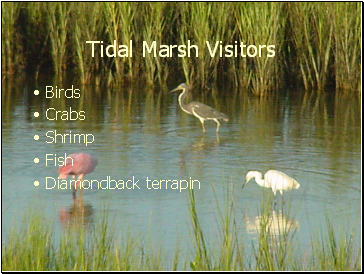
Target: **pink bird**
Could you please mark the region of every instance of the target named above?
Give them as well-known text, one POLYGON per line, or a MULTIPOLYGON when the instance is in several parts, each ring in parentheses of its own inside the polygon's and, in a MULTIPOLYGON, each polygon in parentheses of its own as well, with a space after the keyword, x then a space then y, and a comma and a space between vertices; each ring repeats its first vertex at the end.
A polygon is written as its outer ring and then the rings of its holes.
POLYGON ((92 172, 95 168, 98 162, 96 158, 89 154, 85 153, 75 153, 68 156, 65 160, 62 166, 58 169, 59 175, 59 179, 66 179, 68 175, 73 175, 74 184, 73 195, 75 198, 77 186, 78 188, 85 175, 92 172), (77 175, 79 176, 76 182, 75 178, 77 175))

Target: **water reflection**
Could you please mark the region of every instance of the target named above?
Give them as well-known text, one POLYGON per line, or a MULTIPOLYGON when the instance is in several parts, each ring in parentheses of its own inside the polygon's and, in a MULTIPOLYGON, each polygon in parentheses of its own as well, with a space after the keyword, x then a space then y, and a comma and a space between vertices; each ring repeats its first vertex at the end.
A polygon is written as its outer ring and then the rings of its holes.
POLYGON ((204 136, 206 135, 198 136, 198 132, 196 136, 190 136, 191 139, 193 139, 193 142, 186 142, 181 149, 178 150, 179 158, 179 162, 178 166, 180 167, 180 174, 188 174, 188 163, 192 163, 202 170, 203 168, 204 159, 208 157, 214 150, 218 149, 221 144, 220 139, 216 139, 204 136))
POLYGON ((59 210, 59 220, 62 227, 65 228, 72 226, 89 227, 93 222, 93 218, 94 210, 91 204, 84 202, 81 194, 79 198, 74 197, 71 205, 67 207, 64 207, 59 210))
POLYGON ((204 154, 214 149, 219 146, 220 142, 220 140, 219 138, 215 140, 208 139, 206 140, 205 136, 203 136, 199 138, 196 138, 194 142, 191 145, 191 151, 196 154, 200 154, 202 153, 204 154))
POLYGON ((298 220, 292 219, 286 214, 285 214, 280 210, 277 214, 276 210, 272 210, 271 214, 265 215, 267 214, 262 214, 255 217, 254 218, 250 218, 244 214, 244 218, 246 226, 247 232, 250 234, 255 234, 259 235, 263 229, 267 235, 278 236, 283 234, 285 235, 289 232, 293 232, 297 230, 300 225, 298 220))
MULTIPOLYGON (((117 179, 136 177, 145 182, 145 178, 187 179, 191 177, 203 183, 202 191, 196 191, 202 226, 212 230, 210 217, 218 214, 214 209, 208 210, 215 201, 215 194, 210 183, 224 187, 228 181, 240 188, 235 192, 237 208, 257 208, 259 204, 258 186, 247 188, 243 193, 240 189, 247 171, 255 169, 265 170, 274 169, 285 170, 302 184, 302 189, 292 193, 292 212, 296 212, 298 221, 277 210, 270 213, 267 219, 256 213, 249 218, 239 214, 239 223, 245 222, 249 233, 259 234, 265 221, 271 234, 277 234, 278 228, 291 231, 299 227, 304 247, 309 239, 308 233, 327 215, 331 218, 361 220, 361 99, 351 95, 338 94, 334 96, 323 93, 292 91, 282 96, 278 95, 271 98, 258 98, 220 88, 214 92, 196 90, 193 99, 215 107, 232 118, 224 124, 217 136, 213 121, 208 121, 207 132, 203 135, 199 120, 180 110, 176 96, 170 96, 166 87, 152 90, 142 84, 106 88, 54 82, 48 79, 43 84, 18 81, 6 81, 2 83, 2 177, 3 203, 4 235, 9 234, 12 217, 19 215, 30 202, 45 202, 48 216, 59 215, 59 223, 63 226, 74 225, 89 226, 96 217, 92 214, 106 202, 118 223, 127 217, 128 223, 141 231, 147 231, 151 225, 156 241, 169 241, 173 247, 177 236, 187 243, 190 239, 189 234, 177 233, 176 227, 187 232, 186 194, 176 191, 167 190, 163 191, 140 190, 128 191, 89 191, 85 193, 94 206, 76 198, 69 206, 59 210, 59 204, 67 205, 71 196, 69 191, 58 189, 45 189, 45 178, 56 171, 56 167, 44 165, 46 153, 61 154, 70 148, 80 151, 86 150, 100 158, 100 166, 93 176, 95 180, 103 180, 107 176, 117 179), (85 121, 53 121, 33 116, 34 110, 44 114, 48 107, 63 111, 71 108, 77 111, 86 111, 85 121), (87 146, 82 143, 47 143, 46 133, 52 130, 61 133, 94 134, 95 142, 87 146), (44 94, 45 86, 51 85, 66 88, 72 85, 82 90, 80 99, 47 99, 44 94), (39 157, 41 162, 35 167, 33 157, 39 157), (33 94, 34 88, 44 92, 37 96, 33 94), (14 188, 14 182, 20 182, 22 187, 14 188), (33 140, 35 133, 41 137, 38 141, 33 140), (36 180, 41 184, 37 187, 33 186, 36 180), (308 225, 308 217, 312 227, 308 225)), ((223 191, 217 191, 216 197, 223 197, 223 191)))

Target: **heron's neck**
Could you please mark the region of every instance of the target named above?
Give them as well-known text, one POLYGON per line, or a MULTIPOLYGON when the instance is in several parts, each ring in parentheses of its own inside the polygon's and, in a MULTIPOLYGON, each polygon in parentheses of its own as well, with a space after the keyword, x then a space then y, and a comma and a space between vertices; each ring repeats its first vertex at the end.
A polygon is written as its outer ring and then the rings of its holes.
POLYGON ((187 96, 187 91, 185 88, 181 94, 180 94, 178 98, 179 104, 182 110, 187 113, 189 114, 193 114, 191 112, 187 110, 185 106, 188 105, 185 102, 185 100, 187 96))

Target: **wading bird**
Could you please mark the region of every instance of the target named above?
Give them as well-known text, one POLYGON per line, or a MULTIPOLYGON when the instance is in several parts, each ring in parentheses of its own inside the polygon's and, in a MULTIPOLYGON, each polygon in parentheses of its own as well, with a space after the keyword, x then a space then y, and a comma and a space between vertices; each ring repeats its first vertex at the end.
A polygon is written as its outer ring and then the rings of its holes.
POLYGON ((179 96, 178 98, 179 104, 182 110, 185 112, 198 118, 202 124, 203 132, 205 132, 204 121, 207 120, 213 120, 217 123, 217 127, 216 132, 220 131, 219 130, 220 124, 218 120, 219 119, 223 119, 224 121, 228 121, 228 117, 227 115, 216 110, 211 107, 204 104, 200 102, 193 101, 187 104, 186 105, 185 100, 187 96, 189 91, 189 87, 184 83, 182 83, 176 88, 170 91, 170 92, 174 92, 178 90, 182 90, 182 92, 179 96))
POLYGON ((86 153, 75 153, 68 156, 65 160, 62 166, 58 169, 59 175, 59 179, 66 179, 68 175, 72 175, 74 180, 73 197, 77 196, 76 195, 76 190, 80 185, 85 175, 92 172, 95 168, 97 164, 97 159, 91 155, 86 153), (76 182, 76 176, 79 176, 76 182))
POLYGON ((290 177, 284 173, 276 170, 270 170, 265 173, 264 178, 263 180, 262 177, 262 173, 257 171, 249 171, 246 176, 246 180, 242 187, 242 188, 253 178, 255 178, 256 183, 262 187, 271 188, 274 194, 275 196, 278 189, 283 196, 283 191, 294 189, 299 189, 300 185, 296 180, 290 177))

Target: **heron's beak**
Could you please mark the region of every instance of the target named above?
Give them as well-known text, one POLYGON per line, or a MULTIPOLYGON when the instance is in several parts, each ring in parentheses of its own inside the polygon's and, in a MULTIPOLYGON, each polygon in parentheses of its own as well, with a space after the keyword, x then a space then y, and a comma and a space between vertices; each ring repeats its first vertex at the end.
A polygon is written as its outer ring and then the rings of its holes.
POLYGON ((170 91, 170 93, 174 92, 180 89, 179 87, 176 88, 170 91))
POLYGON ((244 188, 248 181, 246 180, 244 184, 242 186, 242 190, 244 188))

